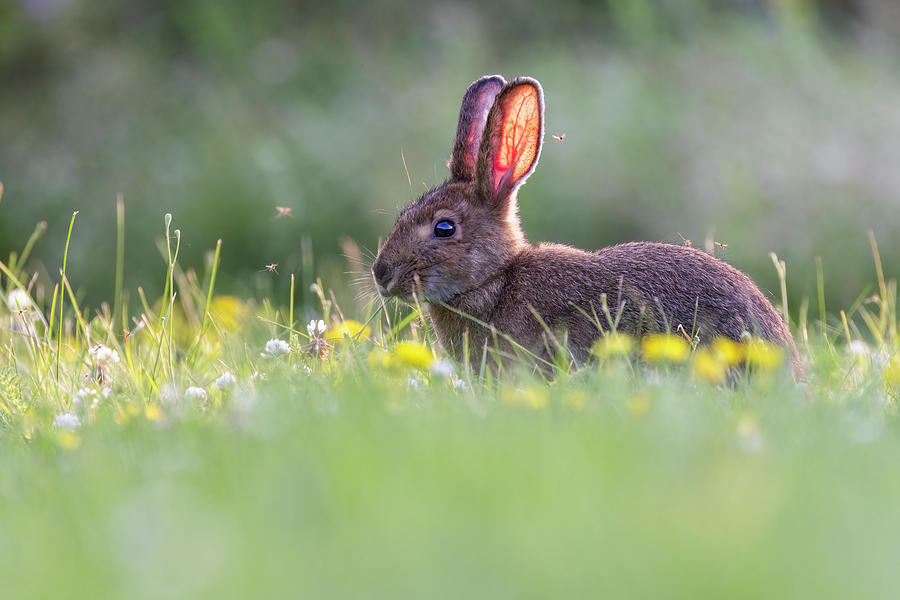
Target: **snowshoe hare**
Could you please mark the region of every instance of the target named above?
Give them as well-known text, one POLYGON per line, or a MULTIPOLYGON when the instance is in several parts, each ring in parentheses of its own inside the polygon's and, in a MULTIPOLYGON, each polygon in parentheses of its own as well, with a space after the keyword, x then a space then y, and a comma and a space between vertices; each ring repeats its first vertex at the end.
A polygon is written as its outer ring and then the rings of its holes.
POLYGON ((604 299, 617 331, 634 335, 660 331, 696 333, 704 343, 719 335, 739 341, 745 331, 785 348, 797 370, 797 354, 789 329, 766 297, 747 275, 702 251, 686 246, 647 242, 626 243, 590 252, 555 243, 528 243, 519 224, 516 192, 536 168, 542 147, 544 102, 540 83, 524 76, 508 83, 496 74, 474 81, 463 98, 450 164, 450 180, 411 203, 401 214, 373 264, 372 273, 381 294, 425 301, 436 332, 444 348, 460 361, 467 351, 471 361, 480 362, 485 344, 515 355, 517 345, 548 360, 555 344, 564 339, 571 357, 580 362, 586 360, 593 342, 611 329, 602 307, 604 299))

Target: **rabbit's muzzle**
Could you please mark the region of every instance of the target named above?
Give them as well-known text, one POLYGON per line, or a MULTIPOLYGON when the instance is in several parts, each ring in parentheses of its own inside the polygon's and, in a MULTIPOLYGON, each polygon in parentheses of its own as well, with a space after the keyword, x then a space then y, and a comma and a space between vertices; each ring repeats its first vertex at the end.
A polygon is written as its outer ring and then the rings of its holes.
POLYGON ((383 258, 379 257, 373 265, 372 271, 376 285, 380 294, 385 295, 391 295, 391 291, 395 288, 397 279, 395 270, 391 268, 383 258))

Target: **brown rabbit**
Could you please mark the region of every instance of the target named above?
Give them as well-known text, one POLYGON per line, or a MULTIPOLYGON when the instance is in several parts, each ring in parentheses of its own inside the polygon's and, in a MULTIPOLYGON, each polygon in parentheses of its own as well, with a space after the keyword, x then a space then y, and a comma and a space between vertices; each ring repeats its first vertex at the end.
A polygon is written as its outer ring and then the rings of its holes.
POLYGON ((799 366, 792 336, 776 310, 748 276, 722 261, 691 247, 649 242, 627 243, 589 252, 556 243, 528 243, 519 224, 516 192, 537 166, 543 138, 543 93, 538 81, 523 76, 507 84, 501 76, 486 76, 474 82, 464 96, 450 162, 451 179, 410 204, 401 214, 373 264, 373 274, 381 294, 425 300, 440 342, 456 358, 462 361, 466 342, 471 360, 480 361, 485 343, 511 352, 517 344, 547 359, 555 342, 566 338, 571 356, 578 362, 586 360, 592 343, 611 326, 602 307, 604 295, 617 331, 638 335, 655 331, 676 331, 679 326, 707 341, 721 335, 738 341, 746 331, 786 348, 797 371, 799 366), (552 334, 567 330, 567 338, 552 334))

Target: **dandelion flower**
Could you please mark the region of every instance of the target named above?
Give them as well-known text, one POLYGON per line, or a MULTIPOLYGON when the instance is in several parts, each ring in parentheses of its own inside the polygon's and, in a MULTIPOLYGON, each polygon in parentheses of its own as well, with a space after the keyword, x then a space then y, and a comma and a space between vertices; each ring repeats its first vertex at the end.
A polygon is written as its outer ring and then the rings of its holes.
POLYGON ((366 361, 370 368, 375 369, 385 369, 391 367, 391 357, 390 353, 379 347, 375 347, 368 355, 366 361))
POLYGON ((212 299, 210 307, 210 314, 214 317, 219 328, 227 332, 236 332, 246 320, 246 317, 250 311, 247 306, 240 299, 233 296, 218 296, 212 299))
POLYGON ((322 335, 326 330, 326 323, 322 320, 311 320, 307 325, 307 330, 310 337, 317 337, 322 335))
POLYGON ((781 364, 783 356, 783 352, 781 348, 773 344, 763 340, 757 339, 753 339, 746 345, 746 361, 748 365, 764 369, 773 369, 777 367, 781 364))
POLYGON ((76 434, 67 430, 62 430, 57 437, 58 444, 63 448, 67 450, 74 450, 81 446, 81 438, 76 434))
POLYGON ((433 355, 425 345, 413 342, 399 342, 394 350, 392 357, 398 364, 423 369, 428 368, 434 360, 433 355))
POLYGON ((720 355, 707 348, 701 348, 695 354, 692 365, 694 374, 698 377, 713 385, 718 385, 724 381, 727 370, 727 364, 725 360, 720 359, 720 355))
POLYGON ((220 377, 215 380, 215 387, 219 390, 223 390, 231 386, 235 383, 236 379, 234 375, 230 372, 224 372, 220 377))
POLYGON ((652 334, 646 336, 642 341, 642 353, 645 360, 649 362, 683 362, 688 356, 690 352, 690 348, 686 340, 679 336, 663 334, 652 334))
POLYGON ((722 361, 728 366, 735 366, 743 362, 746 356, 746 346, 731 339, 719 336, 714 339, 711 345, 712 352, 722 361))
POLYGON ((185 391, 185 397, 190 400, 205 400, 208 398, 208 394, 204 388, 194 386, 190 386, 185 391))
POLYGON ((122 404, 114 416, 114 421, 119 425, 124 425, 131 421, 131 419, 140 414, 140 408, 133 404, 122 404))
POLYGON ((598 339, 593 345, 591 351, 594 356, 602 359, 617 356, 626 356, 630 354, 634 346, 634 339, 629 336, 616 333, 610 333, 598 339))
POLYGON ((359 322, 352 320, 345 320, 332 326, 325 332, 324 337, 329 340, 341 341, 347 338, 354 340, 367 339, 371 331, 369 327, 359 322))
POLYGON ((150 403, 145 406, 144 413, 145 416, 148 420, 156 422, 160 421, 162 417, 162 413, 159 405, 155 403, 150 403))
POLYGON ((53 426, 70 432, 75 430, 80 427, 81 424, 78 416, 72 413, 66 413, 64 412, 57 415, 54 421, 53 426))
POLYGON ((275 357, 290 354, 290 345, 283 340, 277 339, 271 339, 266 343, 264 356, 275 357))

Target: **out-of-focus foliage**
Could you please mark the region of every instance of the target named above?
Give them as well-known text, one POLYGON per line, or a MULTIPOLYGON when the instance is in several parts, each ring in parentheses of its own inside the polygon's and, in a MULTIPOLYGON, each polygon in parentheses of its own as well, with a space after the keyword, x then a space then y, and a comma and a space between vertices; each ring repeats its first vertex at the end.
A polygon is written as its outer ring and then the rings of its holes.
POLYGON ((373 251, 390 229, 396 208, 446 177, 445 164, 461 95, 470 81, 485 73, 535 75, 546 87, 548 134, 567 134, 564 143, 547 138, 541 166, 519 197, 528 236, 594 247, 633 239, 692 240, 749 272, 764 288, 777 289, 768 251, 786 259, 791 300, 815 295, 814 256, 823 257, 827 298, 848 306, 872 277, 865 231, 874 227, 889 271, 900 265, 900 144, 900 78, 894 65, 900 21, 891 0, 827 1, 776 0, 541 2, 526 7, 517 2, 290 3, 283 0, 139 3, 122 0, 0 0, 0 178, 7 188, 0 207, 0 257, 21 246, 37 221, 48 220, 49 230, 32 255, 32 266, 56 273, 70 213, 80 209, 68 266, 71 282, 94 302, 112 294, 112 262, 98 264, 96 257, 114 255, 114 196, 123 192, 126 201, 127 289, 155 281, 162 291, 162 259, 151 251, 164 212, 174 212, 183 229, 182 261, 198 267, 219 237, 223 238, 222 290, 240 295, 284 293, 291 271, 301 278, 298 295, 307 294, 314 270, 333 282, 346 269, 338 239, 349 236, 373 251), (292 216, 275 219, 277 206, 291 208, 292 216), (261 269, 278 263, 280 277, 261 269))

